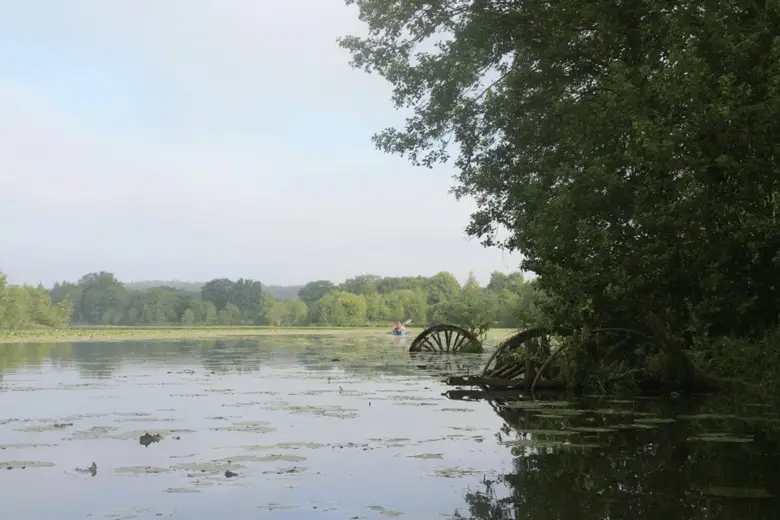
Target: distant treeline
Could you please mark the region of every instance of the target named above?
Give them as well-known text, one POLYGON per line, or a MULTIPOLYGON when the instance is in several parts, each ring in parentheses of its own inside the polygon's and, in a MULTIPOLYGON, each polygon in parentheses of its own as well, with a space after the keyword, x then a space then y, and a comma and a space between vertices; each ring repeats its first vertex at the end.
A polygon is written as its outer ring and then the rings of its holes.
POLYGON ((250 279, 215 279, 203 284, 184 282, 146 282, 123 284, 110 272, 98 272, 85 275, 76 282, 58 282, 50 289, 7 284, 4 276, 0 277, 0 328, 13 330, 39 326, 65 327, 71 324, 88 325, 248 325, 303 326, 307 325, 350 326, 382 325, 410 318, 418 325, 437 323, 458 323, 478 332, 491 327, 521 327, 535 311, 533 282, 525 280, 522 273, 493 273, 487 286, 482 288, 472 275, 463 286, 451 273, 442 272, 430 277, 383 277, 372 275, 355 276, 338 285, 325 280, 313 281, 299 288, 274 287, 276 295, 285 294, 286 298, 275 297, 269 287, 250 279))

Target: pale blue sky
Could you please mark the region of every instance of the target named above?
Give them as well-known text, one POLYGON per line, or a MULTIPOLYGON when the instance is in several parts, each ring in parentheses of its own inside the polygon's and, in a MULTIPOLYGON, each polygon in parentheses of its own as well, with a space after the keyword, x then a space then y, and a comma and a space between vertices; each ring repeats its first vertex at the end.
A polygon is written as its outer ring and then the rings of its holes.
POLYGON ((463 232, 473 205, 447 194, 453 172, 445 167, 429 170, 412 168, 405 160, 374 150, 369 135, 403 118, 391 108, 388 85, 380 78, 349 69, 347 53, 336 46, 336 36, 362 31, 355 12, 340 0, 48 0, 0 0, 0 268, 15 282, 33 283, 76 278, 87 271, 110 270, 123 280, 158 279, 206 280, 216 277, 250 277, 271 284, 294 284, 322 278, 338 281, 363 272, 384 275, 428 274, 447 269, 463 279, 472 269, 484 283, 492 270, 515 270, 519 257, 483 248, 463 232))

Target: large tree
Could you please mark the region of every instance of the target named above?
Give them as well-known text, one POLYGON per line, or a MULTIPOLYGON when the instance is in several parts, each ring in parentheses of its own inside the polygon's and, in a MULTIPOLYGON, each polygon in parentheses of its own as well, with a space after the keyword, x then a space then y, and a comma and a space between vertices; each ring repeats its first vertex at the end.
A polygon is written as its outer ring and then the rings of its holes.
POLYGON ((80 290, 80 299, 74 303, 80 320, 90 324, 116 324, 122 321, 128 297, 127 291, 122 283, 112 273, 101 271, 86 274, 80 278, 77 284, 80 290))
POLYGON ((328 294, 336 290, 336 286, 332 282, 325 280, 317 280, 308 283, 302 287, 297 296, 308 306, 312 306, 316 302, 328 294))
POLYGON ((356 7, 369 35, 342 37, 340 44, 351 52, 353 66, 382 75, 392 84, 394 105, 410 113, 404 128, 384 130, 373 138, 379 149, 408 156, 413 163, 429 166, 448 159, 456 143, 457 196, 472 196, 479 205, 468 228, 469 234, 524 254, 523 268, 538 273, 538 287, 549 294, 561 321, 640 322, 649 314, 659 315, 678 330, 695 323, 725 333, 751 333, 775 325, 780 309, 780 200, 778 196, 780 121, 780 11, 777 3, 740 0, 555 1, 521 0, 345 0, 356 7), (505 241, 495 238, 499 228, 510 230, 505 241))

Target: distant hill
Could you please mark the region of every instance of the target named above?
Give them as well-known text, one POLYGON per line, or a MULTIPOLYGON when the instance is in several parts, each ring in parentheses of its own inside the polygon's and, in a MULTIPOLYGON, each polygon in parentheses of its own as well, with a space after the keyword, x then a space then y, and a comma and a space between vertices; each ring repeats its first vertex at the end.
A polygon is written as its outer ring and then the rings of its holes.
MULTIPOLYGON (((205 282, 196 282, 178 281, 146 280, 148 281, 125 282, 124 284, 127 289, 133 291, 142 291, 150 288, 163 286, 176 288, 194 295, 199 295, 202 287, 205 282)), ((279 300, 285 300, 297 297, 298 293, 303 286, 284 286, 268 285, 262 284, 263 290, 268 294, 279 300)))

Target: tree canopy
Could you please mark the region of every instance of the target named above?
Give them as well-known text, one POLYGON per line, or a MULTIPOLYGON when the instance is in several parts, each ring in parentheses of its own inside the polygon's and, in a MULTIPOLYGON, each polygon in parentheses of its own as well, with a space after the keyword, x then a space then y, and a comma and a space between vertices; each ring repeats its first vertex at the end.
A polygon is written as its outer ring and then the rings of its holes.
POLYGON ((454 194, 473 197, 478 205, 467 231, 470 235, 524 254, 523 269, 537 273, 539 286, 550 296, 547 309, 560 324, 629 324, 639 328, 650 314, 681 332, 692 328, 717 334, 757 335, 776 325, 780 309, 780 251, 778 149, 780 137, 780 8, 776 2, 688 0, 558 2, 490 0, 345 0, 356 7, 368 30, 367 36, 345 36, 339 44, 350 51, 354 67, 380 74, 392 84, 394 105, 409 114, 404 127, 384 130, 373 138, 380 150, 407 156, 414 164, 430 166, 453 158, 458 174, 454 194), (498 240, 496 230, 508 229, 508 239, 498 240))

